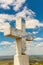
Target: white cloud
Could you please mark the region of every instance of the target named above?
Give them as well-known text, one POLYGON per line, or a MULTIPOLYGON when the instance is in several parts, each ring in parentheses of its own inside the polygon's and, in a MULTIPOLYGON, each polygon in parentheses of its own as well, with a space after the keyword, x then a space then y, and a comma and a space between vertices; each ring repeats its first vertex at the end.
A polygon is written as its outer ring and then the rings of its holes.
POLYGON ((26 54, 27 53, 29 55, 43 55, 43 47, 30 47, 32 48, 28 47, 27 50, 26 54))
POLYGON ((43 42, 27 42, 26 45, 27 43, 27 48, 26 53, 30 55, 40 55, 38 54, 42 55, 43 53, 43 42))
POLYGON ((14 15, 2 14, 0 14, 0 32, 3 32, 5 25, 9 26, 9 23, 5 23, 5 21, 9 21, 9 22, 16 19, 14 15))
POLYGON ((36 28, 36 26, 41 27, 43 27, 43 23, 40 23, 40 21, 36 19, 28 19, 30 20, 26 21, 26 27, 29 28, 36 28))
POLYGON ((13 42, 6 41, 2 41, 0 44, 0 45, 4 46, 5 44, 5 46, 10 45, 10 48, 14 48, 16 43, 15 41, 13 42))
MULTIPOLYGON (((13 8, 15 11, 19 10, 19 9, 23 4, 23 2, 24 4, 26 0, 20 0, 22 1, 18 0, 1 0, 0 3, 0 7, 4 8, 5 9, 9 9, 9 6, 7 5, 13 5, 15 7, 13 8)), ((35 14, 31 9, 28 10, 26 5, 22 11, 17 13, 14 17, 24 17, 22 18, 27 19, 31 17, 32 19, 35 14)), ((8 15, 4 15, 5 19, 8 15)), ((2 15, 3 14, 0 14, 0 18, 2 15)), ((11 19, 11 15, 10 17, 7 18, 11 19)))
POLYGON ((14 15, 2 14, 0 14, 0 23, 2 19, 2 22, 6 20, 11 20, 9 21, 14 20, 18 17, 21 17, 25 19, 25 20, 29 20, 29 19, 34 17, 35 16, 35 12, 34 12, 31 10, 30 9, 28 10, 26 6, 25 6, 23 10, 22 11, 17 13, 14 15))
POLYGON ((10 24, 8 23, 2 23, 0 26, 0 32, 4 32, 4 28, 5 29, 9 28, 10 26, 10 24), (7 27, 8 28, 6 28, 6 27, 7 27))
POLYGON ((36 38, 33 40, 39 41, 43 40, 43 38, 36 38))
MULTIPOLYGON (((26 28, 35 28, 36 26, 41 27, 39 26, 43 26, 43 23, 40 23, 39 20, 34 19, 30 19, 29 17, 29 20, 26 18, 26 16, 27 12, 25 13, 16 14, 16 16, 14 15, 2 14, 0 14, 0 32, 3 32, 4 27, 5 23, 5 21, 7 21, 8 19, 9 22, 13 20, 17 20, 15 19, 20 16, 23 17, 23 18, 28 20, 29 21, 26 21, 26 28), (22 14, 24 15, 21 15, 22 14)), ((31 15, 34 15, 32 14, 30 15, 28 11, 28 14, 31 18, 31 15)), ((35 34, 39 32, 33 32, 35 34)), ((25 11, 25 10, 24 9, 24 11, 25 11)))
POLYGON ((5 56, 10 55, 14 55, 15 53, 15 44, 12 44, 15 42, 12 42, 4 41, 0 43, 1 46, 0 51, 0 56, 3 56, 1 55, 5 56), (13 45, 14 45, 14 46, 13 47, 13 45))
POLYGON ((2 4, 1 3, 0 8, 9 9, 10 9, 6 4, 2 4))
POLYGON ((36 46, 37 47, 43 47, 43 42, 39 42, 36 46))
MULTIPOLYGON (((34 54, 43 54, 43 49, 42 51, 43 47, 43 42, 34 42, 30 41, 32 42, 26 42, 26 45, 27 49, 26 50, 26 54, 31 54, 29 55, 34 54)), ((10 55, 11 53, 11 55, 15 54, 16 50, 15 49, 15 43, 17 42, 12 42, 4 41, 0 43, 0 45, 5 45, 4 48, 5 48, 4 50, 1 46, 0 51, 2 53, 6 53, 3 55, 10 55), (8 46, 6 49, 6 45, 10 45, 9 49, 8 46)), ((0 54, 1 55, 2 55, 4 54, 0 54)))
POLYGON ((16 17, 13 15, 4 14, 0 14, 0 22, 4 22, 6 21, 4 20, 12 21, 10 20, 15 20, 16 17), (2 20, 3 21, 1 21, 1 20, 2 20))
POLYGON ((11 48, 15 48, 15 43, 10 46, 11 48))
MULTIPOLYGON (((32 42, 26 42, 26 44, 27 48, 31 48, 30 49, 32 48, 36 48, 43 47, 43 42, 36 42, 30 41, 32 42)), ((27 50, 28 50, 28 49, 27 49, 27 50)))
POLYGON ((0 50, 2 49, 1 47, 0 50))
POLYGON ((14 8, 12 8, 16 11, 20 9, 19 8, 23 5, 23 2, 24 4, 26 0, 14 0, 16 1, 12 4, 14 4, 14 8))
MULTIPOLYGON (((21 12, 19 12, 16 15, 0 14, 0 32, 3 32, 4 29, 4 26, 6 26, 6 25, 9 26, 9 23, 5 23, 6 20, 8 20, 9 22, 13 20, 16 20, 17 17, 23 17, 26 20, 26 26, 27 28, 35 28, 36 26, 41 27, 42 26, 43 27, 43 23, 40 23, 40 21, 36 19, 34 19, 34 16, 35 16, 35 12, 33 12, 31 9, 27 9, 27 7, 25 6, 24 9, 21 12)), ((26 0, 0 0, 0 2, 1 4, 0 4, 0 8, 3 8, 3 9, 10 9, 9 5, 13 5, 15 7, 13 8, 16 11, 19 10, 19 8, 22 6, 23 3, 25 3, 26 0)), ((29 42, 27 43, 27 49, 28 50, 27 53, 30 52, 31 55, 33 53, 33 54, 40 54, 41 53, 42 54, 43 53, 43 50, 42 50, 43 48, 38 48, 38 47, 42 47, 43 46, 43 42, 42 43, 39 43, 39 42, 29 42)), ((15 45, 14 44, 12 44, 12 42, 4 41, 0 43, 0 45, 2 45, 2 46, 5 45, 6 46, 6 45, 10 45, 10 47, 8 48, 5 47, 6 49, 3 49, 3 50, 0 49, 1 51, 0 51, 0 55, 8 55, 9 54, 10 55, 10 54, 13 54, 16 51, 14 49, 15 48, 15 45), (7 49, 7 50, 6 50, 7 49)), ((42 38, 35 38, 35 40, 39 40, 40 41, 40 40, 43 40, 42 38)), ((35 34, 39 32, 33 32, 35 34)), ((14 43, 14 42, 13 43, 14 43)))
POLYGON ((18 13, 19 14, 14 15, 2 14, 0 14, 0 32, 3 32, 5 23, 5 21, 9 21, 9 22, 13 20, 16 20, 17 17, 23 17, 25 19, 29 18, 25 16, 28 15, 30 17, 34 15, 34 12, 29 10, 29 12, 26 7, 25 7, 23 11, 18 13), (23 14, 23 15, 22 16, 22 14, 23 14))
POLYGON ((5 4, 3 3, 11 4, 13 0, 0 0, 0 3, 2 3, 5 4))
POLYGON ((34 31, 31 33, 35 34, 39 33, 37 32, 39 31, 35 32, 34 31))
POLYGON ((9 45, 13 43, 6 41, 2 41, 0 44, 1 45, 9 45))
MULTIPOLYGON (((19 17, 23 17, 26 21, 26 27, 29 28, 35 28, 36 26, 41 27, 39 26, 43 26, 43 24, 38 21, 40 20, 34 19, 33 19, 35 15, 35 11, 34 13, 31 9, 27 9, 27 7, 26 5, 22 11, 17 13, 14 15, 2 14, 0 14, 0 21, 1 23, 4 22, 7 20, 12 21, 10 20, 15 20, 15 18, 19 17)), ((23 4, 23 2, 24 4, 26 0, 20 0, 22 1, 18 0, 0 0, 0 7, 7 9, 8 8, 9 10, 9 6, 7 5, 13 5, 14 6, 14 10, 17 11, 23 4)), ((2 26, 3 28, 2 24, 0 24, 2 26)), ((1 31, 3 30, 1 29, 0 29, 1 31)), ((1 28, 1 27, 0 26, 0 28, 1 28)))
POLYGON ((12 43, 10 47, 12 48, 15 48, 16 44, 16 41, 14 41, 13 44, 12 43))
POLYGON ((14 0, 0 0, 0 8, 9 9, 9 6, 8 5, 12 4, 14 0))
POLYGON ((27 20, 34 17, 35 16, 35 12, 34 12, 31 10, 30 9, 28 10, 26 6, 25 6, 23 10, 22 11, 17 13, 15 16, 17 17, 21 17, 25 19, 26 20, 27 20))
POLYGON ((36 42, 31 41, 27 41, 26 43, 27 49, 29 46, 29 48, 33 47, 37 47, 35 46, 37 45, 36 42))
POLYGON ((0 8, 9 9, 10 9, 9 5, 13 5, 15 7, 13 8, 15 11, 19 10, 20 6, 21 7, 24 2, 25 4, 25 0, 20 0, 22 1, 18 0, 0 0, 0 8))

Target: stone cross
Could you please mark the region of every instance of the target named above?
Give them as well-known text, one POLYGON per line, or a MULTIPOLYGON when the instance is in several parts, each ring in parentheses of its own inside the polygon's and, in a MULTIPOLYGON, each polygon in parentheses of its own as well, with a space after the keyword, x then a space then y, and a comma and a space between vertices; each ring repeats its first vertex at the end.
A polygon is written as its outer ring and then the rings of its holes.
MULTIPOLYGON (((20 55, 18 56, 23 55, 24 55, 26 50, 26 39, 28 41, 32 41, 33 39, 32 34, 26 32, 25 29, 26 25, 25 27, 26 24, 24 19, 22 18, 17 18, 16 21, 16 29, 11 27, 12 26, 6 27, 8 28, 4 30, 4 35, 9 37, 17 39, 16 40, 16 55, 20 55)), ((19 65, 19 64, 18 63, 18 65, 19 65)), ((23 64, 22 63, 22 65, 23 65, 23 64)))

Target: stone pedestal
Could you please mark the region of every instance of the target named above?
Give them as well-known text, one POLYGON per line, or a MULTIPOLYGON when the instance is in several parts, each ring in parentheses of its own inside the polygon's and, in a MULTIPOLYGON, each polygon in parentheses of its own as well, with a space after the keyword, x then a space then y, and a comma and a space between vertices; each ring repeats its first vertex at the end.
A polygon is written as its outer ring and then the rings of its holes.
POLYGON ((14 58, 14 65, 29 65, 29 56, 27 55, 15 55, 14 58))

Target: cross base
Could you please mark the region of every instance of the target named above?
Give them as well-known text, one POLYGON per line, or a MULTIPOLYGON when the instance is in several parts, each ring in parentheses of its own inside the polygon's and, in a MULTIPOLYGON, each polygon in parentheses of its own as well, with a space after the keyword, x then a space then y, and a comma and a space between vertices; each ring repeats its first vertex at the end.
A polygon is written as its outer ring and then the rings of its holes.
POLYGON ((27 55, 15 55, 14 58, 14 65, 29 65, 29 56, 27 55))

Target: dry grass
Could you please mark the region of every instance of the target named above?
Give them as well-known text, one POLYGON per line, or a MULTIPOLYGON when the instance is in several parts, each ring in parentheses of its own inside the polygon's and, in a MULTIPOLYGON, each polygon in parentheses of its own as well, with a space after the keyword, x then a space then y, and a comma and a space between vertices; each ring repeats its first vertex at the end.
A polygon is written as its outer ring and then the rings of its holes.
POLYGON ((13 65, 13 61, 11 60, 1 60, 0 63, 0 65, 13 65))
POLYGON ((36 62, 34 63, 30 63, 30 65, 43 65, 43 62, 36 62))
MULTIPOLYGON (((14 65, 13 62, 13 60, 0 60, 0 65, 14 65)), ((30 65, 43 65, 43 62, 35 62, 31 63, 30 61, 30 65)))

